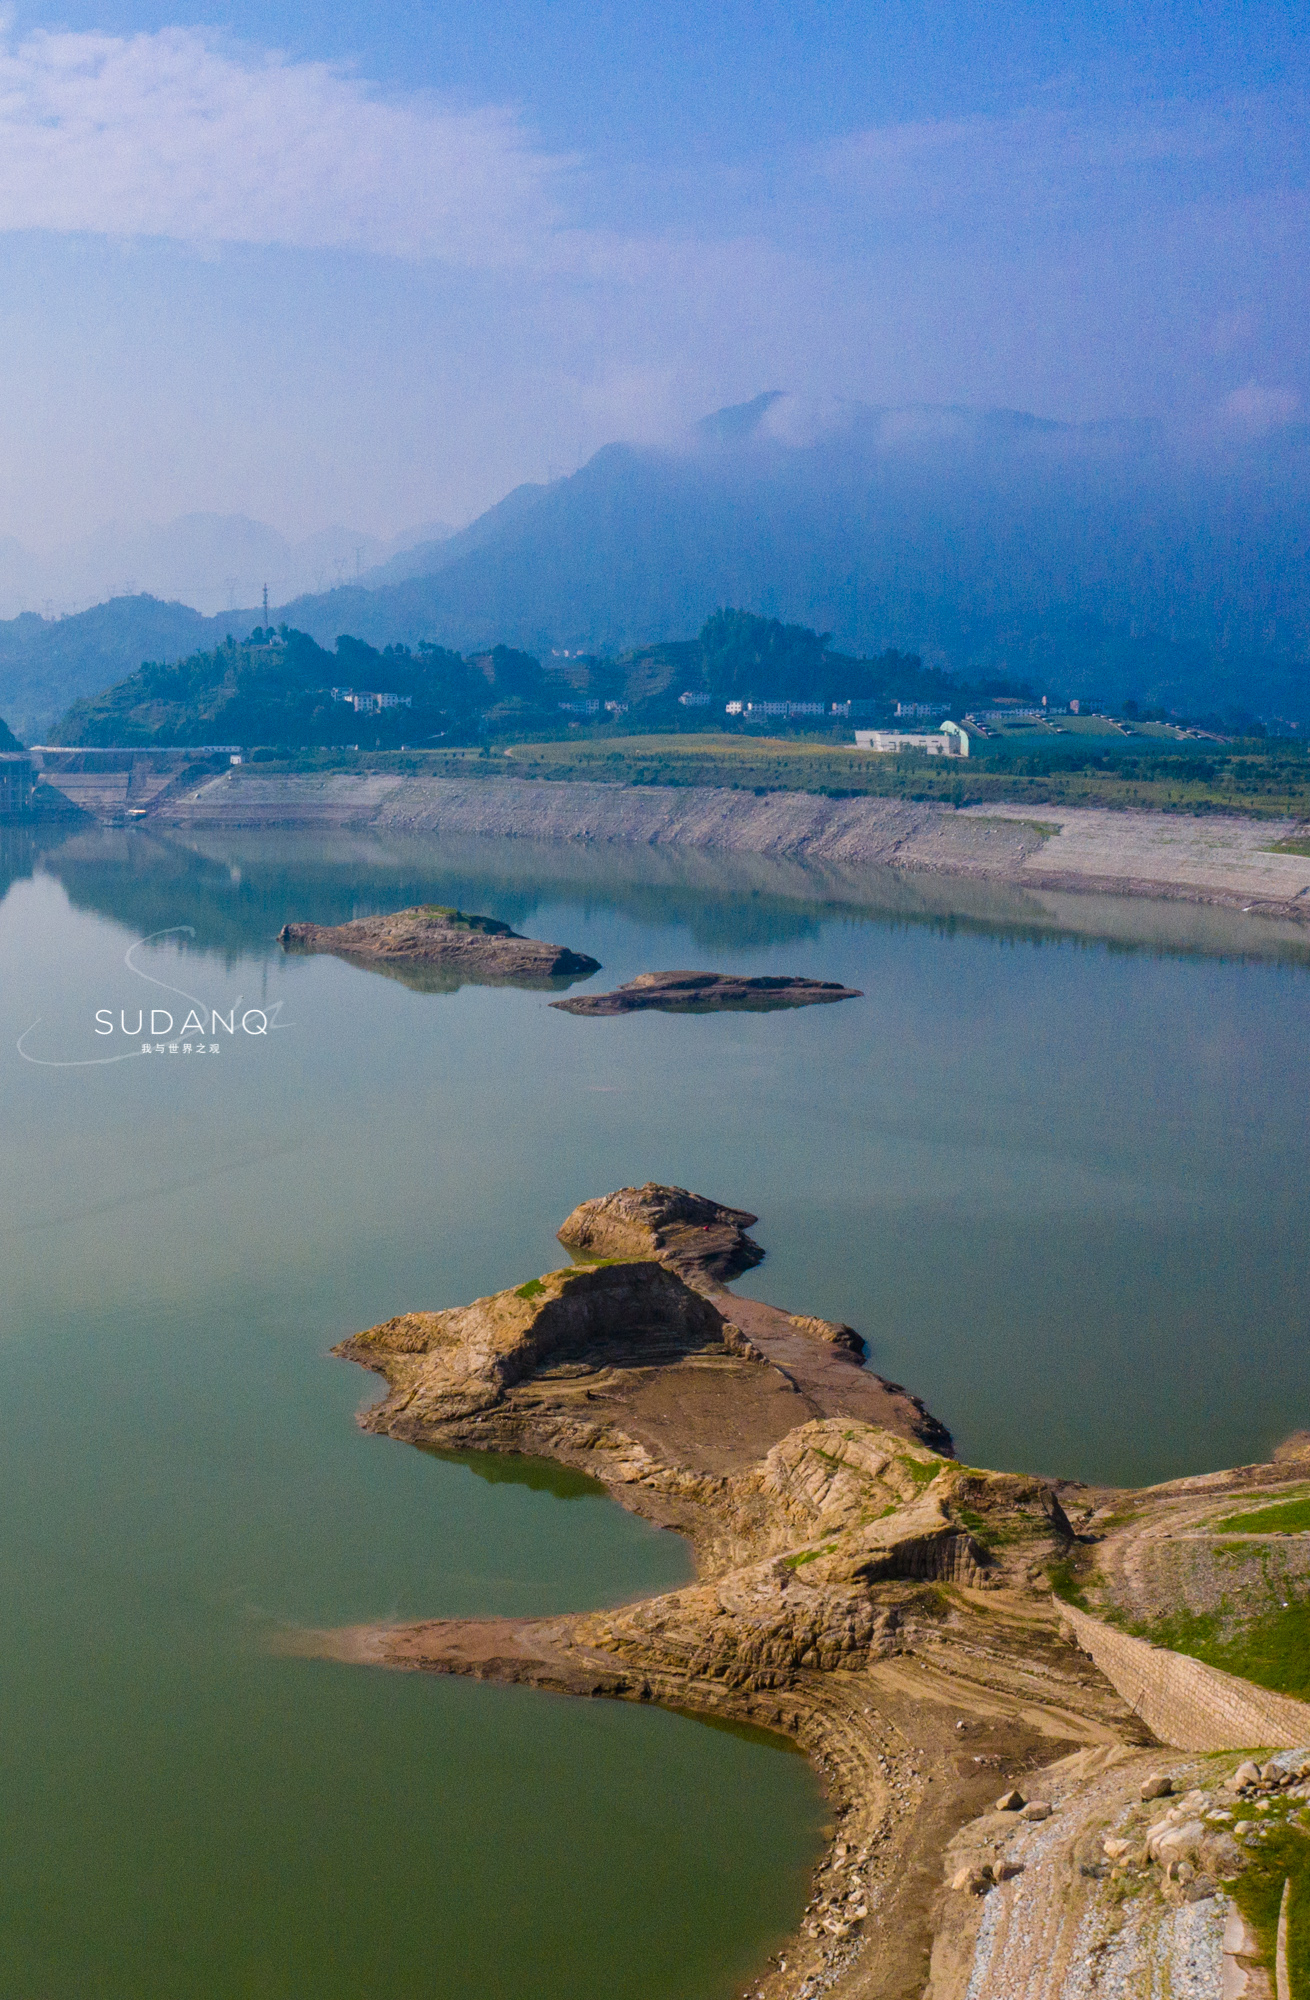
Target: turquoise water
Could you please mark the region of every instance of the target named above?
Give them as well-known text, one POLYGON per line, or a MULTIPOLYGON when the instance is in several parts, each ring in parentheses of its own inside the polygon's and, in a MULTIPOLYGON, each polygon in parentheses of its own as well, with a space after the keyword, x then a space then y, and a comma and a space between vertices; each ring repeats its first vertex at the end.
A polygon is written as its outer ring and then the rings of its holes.
POLYGON ((742 1289, 854 1322, 872 1342, 874 1366, 921 1392, 972 1461, 1137 1481, 1253 1458, 1310 1416, 1306 964, 1293 939, 1176 912, 1081 913, 1072 939, 1057 908, 975 898, 961 911, 792 869, 535 848, 238 836, 193 847, 109 834, 0 854, 3 1301, 0 1305, 0 1991, 30 1995, 408 1994, 694 2000, 729 1994, 798 1914, 823 1805, 804 1762, 779 1749, 656 1712, 277 1656, 278 1631, 394 1615, 549 1611, 618 1600, 684 1579, 685 1548, 570 1480, 506 1461, 475 1469, 359 1433, 351 1418, 378 1385, 326 1352, 343 1335, 406 1308, 451 1305, 554 1266, 554 1229, 577 1199, 626 1182, 668 1178, 756 1210, 767 1259, 742 1289), (793 1014, 576 1020, 532 993, 483 987, 430 995, 329 959, 283 959, 274 935, 287 918, 336 919, 421 898, 477 908, 601 959, 600 986, 661 965, 806 972, 863 987, 865 1000, 793 1014), (262 1009, 272 1033, 218 1035, 221 1053, 102 1062, 94 1010, 185 1009, 172 987, 219 1011, 262 1009))

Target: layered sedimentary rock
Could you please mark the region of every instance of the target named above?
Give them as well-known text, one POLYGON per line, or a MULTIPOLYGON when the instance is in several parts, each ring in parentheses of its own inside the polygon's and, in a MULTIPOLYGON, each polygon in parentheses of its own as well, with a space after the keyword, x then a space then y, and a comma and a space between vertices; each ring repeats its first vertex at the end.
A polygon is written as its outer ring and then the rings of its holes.
POLYGON ((764 1253, 746 1234, 758 1217, 681 1189, 648 1182, 639 1188, 626 1188, 578 1204, 558 1230, 559 1240, 578 1255, 589 1258, 630 1257, 659 1259, 693 1281, 707 1277, 727 1282, 761 1261, 764 1253))
MULTIPOLYGON (((1101 1992, 1083 1938, 1120 1968, 1119 1992, 1170 1963, 1175 1994, 1220 2000, 1221 1868, 1242 1870, 1217 1797, 1193 1809, 1194 1768, 1160 1761, 1130 1688, 1107 1680, 1084 1650, 1050 1584, 1068 1576, 1095 1532, 1107 1577, 1116 1574, 1116 1535, 1137 1536, 1154 1507, 1191 1532, 1196 1481, 1128 1497, 959 1464, 947 1433, 916 1399, 862 1367, 858 1333, 729 1293, 721 1281, 759 1260, 750 1213, 657 1183, 581 1203, 559 1232, 584 1263, 447 1312, 403 1314, 335 1350, 383 1374, 389 1393, 361 1419, 367 1428, 432 1445, 548 1454, 595 1475, 623 1504, 686 1533, 696 1551, 697 1581, 636 1604, 558 1618, 424 1621, 308 1636, 300 1643, 348 1660, 472 1675, 735 1716, 794 1736, 824 1774, 835 1827, 800 1931, 750 1985, 757 2000, 910 2000, 1001 2000, 1021 1988, 1045 1999, 1101 1992), (1173 1819, 1167 1788, 1136 1862, 1134 1801, 1158 1801, 1170 1771, 1187 1811, 1173 1819), (1112 1846, 1129 1825, 1130 1865, 1112 1846)), ((1299 1458, 1206 1481, 1205 1508, 1288 1491, 1305 1465, 1299 1458)), ((1234 1960, 1258 2000, 1261 1941, 1244 1937, 1234 1960)))
POLYGON ((608 1016, 646 1010, 698 1013, 722 1011, 769 1011, 829 1003, 863 996, 858 990, 847 988, 838 983, 791 976, 742 976, 691 971, 647 972, 609 993, 583 995, 551 1004, 573 1014, 608 1016))
POLYGON ((307 923, 286 924, 279 935, 285 949, 308 953, 329 953, 363 964, 405 968, 431 968, 472 978, 534 983, 558 978, 589 975, 600 969, 598 961, 567 948, 525 938, 499 920, 438 906, 419 906, 397 912, 359 919, 335 927, 307 923))

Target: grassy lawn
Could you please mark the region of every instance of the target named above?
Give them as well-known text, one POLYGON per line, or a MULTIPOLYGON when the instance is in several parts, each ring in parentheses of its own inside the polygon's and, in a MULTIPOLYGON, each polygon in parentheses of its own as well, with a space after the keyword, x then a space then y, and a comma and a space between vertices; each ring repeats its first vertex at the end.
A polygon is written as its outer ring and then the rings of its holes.
POLYGON ((1082 737, 1123 740, 1123 730, 1116 724, 1101 716, 1089 715, 1076 716, 1071 715, 1059 717, 1059 727, 1065 733, 1082 737))

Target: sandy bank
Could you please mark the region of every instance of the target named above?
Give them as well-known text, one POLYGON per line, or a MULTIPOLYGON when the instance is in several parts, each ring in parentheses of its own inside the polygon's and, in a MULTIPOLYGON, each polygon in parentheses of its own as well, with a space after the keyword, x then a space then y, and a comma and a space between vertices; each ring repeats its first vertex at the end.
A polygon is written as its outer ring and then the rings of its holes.
POLYGON ((194 792, 162 800, 149 821, 176 827, 352 827, 399 833, 662 845, 856 867, 888 867, 1063 890, 1174 898, 1257 910, 1303 922, 1310 920, 1310 856, 1270 851, 1297 830, 1291 822, 1044 807, 1032 812, 997 804, 956 810, 939 804, 877 799, 830 799, 804 793, 754 793, 708 788, 651 787, 504 778, 452 779, 388 773, 268 776, 246 766, 219 776, 194 792))

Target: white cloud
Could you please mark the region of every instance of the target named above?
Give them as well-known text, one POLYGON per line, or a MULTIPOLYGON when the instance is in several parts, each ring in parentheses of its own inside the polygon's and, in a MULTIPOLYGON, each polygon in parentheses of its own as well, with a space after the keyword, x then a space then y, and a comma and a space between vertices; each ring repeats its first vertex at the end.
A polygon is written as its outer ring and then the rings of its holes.
POLYGON ((1264 386, 1252 379, 1228 395, 1222 406, 1222 415, 1235 424, 1257 433, 1263 433, 1292 421, 1300 407, 1300 397, 1288 389, 1264 386))
POLYGON ((553 191, 566 164, 537 151, 513 114, 496 108, 456 111, 421 96, 391 101, 349 74, 326 64, 224 50, 196 29, 169 28, 125 38, 105 34, 37 32, 0 51, 0 230, 42 230, 324 248, 345 247, 410 258, 437 257, 486 266, 535 258, 557 218, 553 191))

